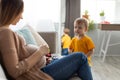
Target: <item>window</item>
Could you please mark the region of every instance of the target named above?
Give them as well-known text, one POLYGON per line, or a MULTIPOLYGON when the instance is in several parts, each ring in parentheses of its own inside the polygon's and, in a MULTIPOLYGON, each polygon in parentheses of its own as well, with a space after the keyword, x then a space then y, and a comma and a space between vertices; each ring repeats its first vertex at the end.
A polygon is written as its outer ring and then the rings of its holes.
POLYGON ((99 13, 102 11, 106 12, 105 13, 105 20, 109 21, 110 22, 114 22, 115 20, 115 16, 116 12, 115 14, 116 6, 116 0, 81 0, 81 14, 84 14, 84 11, 87 10, 88 10, 89 16, 90 14, 90 19, 94 20, 97 24, 98 23, 100 22, 100 18, 99 13))
POLYGON ((24 12, 23 16, 25 21, 30 22, 28 23, 32 24, 30 23, 35 24, 40 20, 51 20, 53 22, 59 22, 60 18, 59 20, 60 16, 59 18, 60 14, 60 0, 24 0, 25 5, 24 6, 24 12))

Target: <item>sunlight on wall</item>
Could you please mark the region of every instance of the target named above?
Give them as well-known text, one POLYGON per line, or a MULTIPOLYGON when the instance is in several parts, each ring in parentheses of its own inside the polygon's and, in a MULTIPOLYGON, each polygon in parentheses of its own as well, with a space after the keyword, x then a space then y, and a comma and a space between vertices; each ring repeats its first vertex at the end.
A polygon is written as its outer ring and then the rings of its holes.
POLYGON ((94 20, 94 21, 99 23, 100 19, 99 13, 103 10, 104 10, 105 14, 105 20, 110 21, 110 22, 114 21, 115 17, 115 0, 81 0, 81 7, 82 11, 81 9, 81 14, 84 14, 84 11, 87 10, 88 10, 90 17, 90 18, 94 20))
POLYGON ((45 29, 42 31, 46 30, 50 30, 49 31, 53 29, 54 26, 51 26, 55 24, 54 23, 60 23, 60 4, 61 6, 60 0, 24 0, 24 6, 23 19, 18 22, 17 25, 13 26, 14 25, 9 26, 14 30, 17 30, 24 26, 25 24, 29 24, 30 25, 34 28, 36 29, 37 28, 35 27, 40 28, 39 30, 44 29, 42 28, 41 28, 41 24, 39 27, 38 23, 39 25, 40 21, 44 20, 42 21, 49 21, 45 23, 45 27, 47 24, 47 23, 51 23, 49 22, 53 23, 53 24, 48 27, 44 28, 45 29))
POLYGON ((24 15, 23 13, 24 20, 31 24, 36 25, 36 23, 40 20, 44 19, 45 20, 51 20, 53 22, 59 22, 60 18, 59 15, 60 17, 60 0, 24 0, 25 5, 24 6, 24 15))

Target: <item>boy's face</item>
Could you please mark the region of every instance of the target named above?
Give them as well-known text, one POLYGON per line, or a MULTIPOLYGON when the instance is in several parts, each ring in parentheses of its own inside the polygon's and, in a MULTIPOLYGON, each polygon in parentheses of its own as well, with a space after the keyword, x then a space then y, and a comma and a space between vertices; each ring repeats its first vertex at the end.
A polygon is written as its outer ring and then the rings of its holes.
POLYGON ((84 35, 87 30, 84 24, 83 23, 79 23, 79 24, 75 22, 74 25, 74 31, 75 35, 80 36, 80 35, 84 35))

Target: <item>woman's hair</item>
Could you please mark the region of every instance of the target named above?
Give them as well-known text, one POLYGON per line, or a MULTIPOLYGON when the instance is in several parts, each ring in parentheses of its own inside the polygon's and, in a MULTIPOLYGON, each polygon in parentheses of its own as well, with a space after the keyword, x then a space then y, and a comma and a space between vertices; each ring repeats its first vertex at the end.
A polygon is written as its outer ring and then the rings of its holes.
POLYGON ((85 24, 83 25, 87 28, 85 29, 88 29, 89 23, 87 19, 85 18, 78 18, 73 22, 81 25, 81 24, 85 24))
POLYGON ((24 5, 23 0, 0 0, 0 28, 2 26, 9 25, 15 20, 13 19, 17 19, 16 18, 21 12, 23 12, 24 5))

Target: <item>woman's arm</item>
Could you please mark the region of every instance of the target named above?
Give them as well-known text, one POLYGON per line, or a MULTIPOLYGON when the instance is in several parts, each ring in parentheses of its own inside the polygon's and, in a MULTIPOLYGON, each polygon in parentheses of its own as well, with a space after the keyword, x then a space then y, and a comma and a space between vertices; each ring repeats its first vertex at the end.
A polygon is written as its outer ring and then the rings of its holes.
POLYGON ((3 62, 8 72, 12 77, 16 78, 26 72, 30 70, 39 60, 44 54, 48 52, 48 48, 45 46, 41 46, 40 49, 36 50, 37 51, 32 54, 32 55, 25 59, 20 61, 19 58, 19 54, 18 56, 17 51, 16 46, 17 48, 16 42, 15 35, 12 31, 8 30, 5 30, 1 32, 0 35, 1 37, 2 35, 2 39, 0 39, 0 48, 2 55, 3 62))

